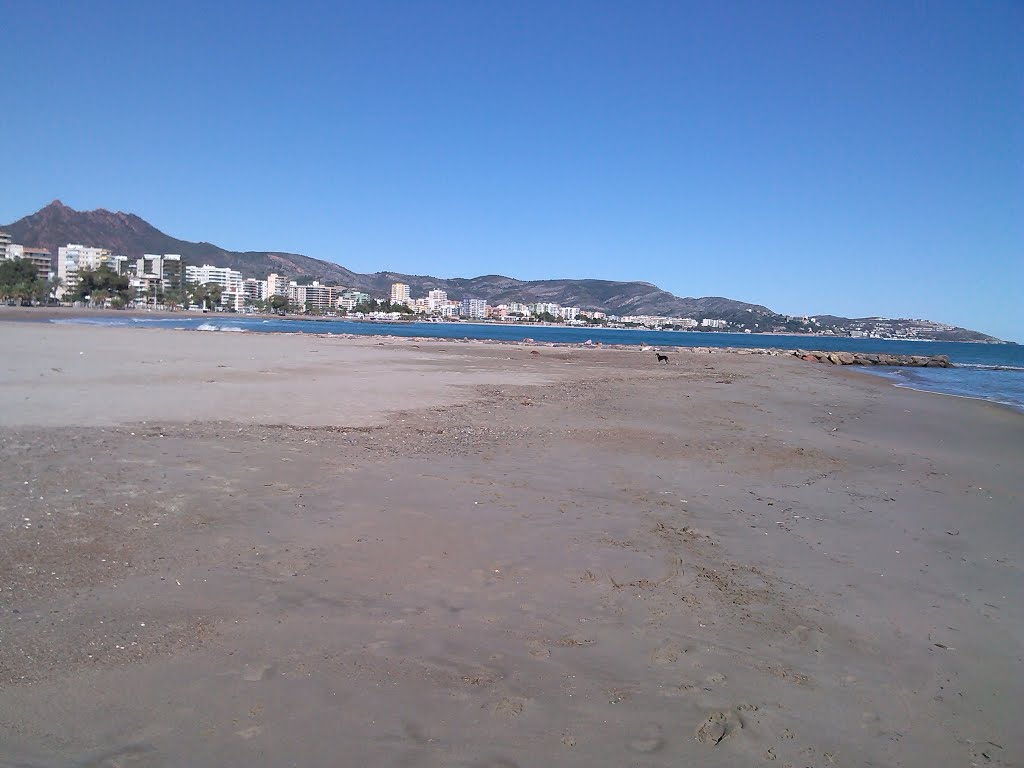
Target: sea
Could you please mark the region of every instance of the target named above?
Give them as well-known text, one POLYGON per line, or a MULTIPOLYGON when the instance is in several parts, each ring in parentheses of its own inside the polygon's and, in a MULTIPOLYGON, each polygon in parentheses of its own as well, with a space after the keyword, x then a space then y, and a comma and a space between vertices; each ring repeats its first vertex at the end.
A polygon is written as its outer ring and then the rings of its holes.
POLYGON ((211 332, 295 333, 377 335, 518 342, 528 338, 541 343, 648 345, 659 347, 714 347, 804 349, 899 354, 948 355, 956 368, 900 368, 874 367, 858 369, 884 377, 899 387, 996 402, 1024 411, 1024 345, 917 341, 795 335, 640 330, 550 326, 532 326, 453 322, 391 322, 338 319, 303 320, 232 315, 183 315, 179 318, 141 318, 137 316, 60 319, 52 322, 114 326, 158 327, 211 332))

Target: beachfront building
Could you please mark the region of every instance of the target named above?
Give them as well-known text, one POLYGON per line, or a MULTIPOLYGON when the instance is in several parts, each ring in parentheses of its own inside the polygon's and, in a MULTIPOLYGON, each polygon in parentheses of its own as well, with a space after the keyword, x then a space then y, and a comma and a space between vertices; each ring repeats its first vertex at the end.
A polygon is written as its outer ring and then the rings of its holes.
POLYGON ((488 307, 486 301, 482 299, 464 298, 461 303, 460 312, 463 317, 474 319, 486 319, 488 307))
MULTIPOLYGON (((180 254, 146 254, 141 258, 137 259, 132 273, 135 278, 133 282, 136 287, 135 295, 139 299, 144 299, 156 302, 159 296, 174 292, 181 292, 184 288, 184 266, 180 254)), ((122 261, 122 257, 114 257, 115 269, 120 275, 125 266, 122 261)))
POLYGON ((58 248, 57 273, 62 282, 62 286, 58 293, 58 299, 66 293, 74 293, 78 286, 78 274, 81 269, 97 269, 103 265, 107 265, 113 268, 111 252, 107 249, 85 246, 81 244, 69 244, 58 248))
POLYGON ((399 283, 392 283, 391 290, 391 304, 402 304, 407 306, 411 303, 410 288, 409 284, 399 283))
POLYGON ((281 275, 274 273, 270 273, 267 278, 263 290, 263 298, 268 299, 273 296, 287 297, 289 294, 289 282, 287 278, 281 275))
POLYGON ((221 303, 222 307, 239 311, 244 310, 245 303, 242 274, 229 268, 212 266, 207 264, 200 267, 189 265, 185 266, 185 278, 187 283, 191 285, 205 285, 211 283, 219 285, 221 289, 221 303))
POLYGON ((36 267, 38 280, 49 280, 51 273, 51 258, 50 251, 46 249, 30 247, 12 243, 0 244, 0 249, 4 249, 0 255, 0 259, 16 260, 21 259, 28 259, 36 267))
POLYGON ((242 290, 244 301, 248 304, 263 300, 267 297, 264 294, 266 286, 266 281, 258 280, 254 278, 244 278, 242 285, 242 290))
POLYGON ((165 293, 173 291, 178 293, 184 289, 184 274, 185 264, 180 254, 164 254, 161 259, 161 279, 162 287, 165 293))
POLYGON ((129 284, 134 298, 137 304, 156 304, 161 300, 162 292, 162 281, 154 273, 135 274, 131 276, 129 284))
POLYGON ((336 300, 336 305, 339 309, 343 309, 347 311, 352 311, 358 305, 369 301, 371 298, 368 294, 355 290, 346 290, 341 293, 336 300))
POLYGON ((724 320, 718 319, 710 319, 706 318, 702 319, 700 324, 702 327, 719 328, 723 328, 727 326, 728 322, 724 320))
POLYGON ((580 307, 560 307, 557 316, 566 321, 575 321, 579 315, 580 311, 580 307))
POLYGON ((290 305, 296 309, 305 309, 323 311, 333 310, 337 305, 340 295, 336 287, 321 285, 317 280, 309 285, 299 285, 293 281, 290 285, 288 297, 290 305))
POLYGON ((516 302, 510 302, 507 306, 507 314, 512 315, 520 315, 523 317, 528 317, 532 314, 529 306, 525 304, 516 302))
POLYGON ((438 289, 428 291, 427 298, 427 311, 431 313, 441 312, 442 308, 447 305, 448 299, 446 291, 438 289))
POLYGON ((531 313, 538 316, 546 313, 558 318, 561 308, 558 304, 552 303, 545 303, 539 302, 529 306, 531 313))
POLYGON ((0 231, 0 259, 7 259, 7 248, 12 242, 12 238, 10 234, 0 231))
POLYGON ((110 261, 109 265, 116 274, 121 275, 135 276, 137 269, 137 260, 131 259, 127 256, 123 255, 113 255, 110 261))

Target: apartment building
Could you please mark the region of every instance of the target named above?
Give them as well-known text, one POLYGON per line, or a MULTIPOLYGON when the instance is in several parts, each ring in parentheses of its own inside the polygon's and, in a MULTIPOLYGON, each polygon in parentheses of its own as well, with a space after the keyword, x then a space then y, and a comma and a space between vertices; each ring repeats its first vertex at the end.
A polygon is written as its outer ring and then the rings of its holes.
POLYGON ((133 277, 136 275, 138 259, 130 259, 130 258, 124 255, 115 255, 111 257, 109 265, 117 275, 128 275, 133 277))
POLYGON ((462 316, 471 319, 486 319, 488 307, 485 300, 472 298, 464 298, 461 303, 460 311, 462 316))
POLYGON ((371 298, 369 294, 355 290, 345 290, 336 300, 336 306, 341 309, 351 311, 361 303, 368 302, 371 298))
POLYGON ((287 297, 289 294, 289 280, 284 276, 274 273, 270 273, 265 282, 264 294, 263 298, 268 299, 273 296, 278 296, 287 297))
POLYGON ((38 280, 49 280, 51 273, 51 255, 48 249, 30 247, 11 243, 0 243, 0 247, 5 251, 0 255, 0 259, 14 260, 19 259, 29 259, 36 268, 38 280))
POLYGON ((552 303, 537 303, 529 306, 532 314, 539 315, 547 313, 558 318, 561 308, 558 304, 552 303))
POLYGON ((0 231, 0 259, 4 259, 7 258, 7 249, 12 242, 12 238, 10 234, 0 231))
MULTIPOLYGON (((182 257, 178 254, 146 254, 135 261, 134 269, 129 268, 134 276, 133 281, 137 298, 150 298, 155 301, 158 295, 183 291, 185 278, 182 257)), ((115 269, 121 274, 126 265, 121 261, 123 257, 114 257, 115 269)))
POLYGON ((180 254, 163 254, 161 261, 161 275, 162 285, 165 292, 172 291, 181 291, 184 287, 184 270, 185 264, 180 254))
POLYGON ((403 304, 408 306, 411 302, 410 287, 408 284, 400 283, 393 283, 391 287, 391 298, 390 300, 392 304, 403 304))
POLYGON ((62 287, 58 292, 58 299, 67 293, 74 293, 78 286, 78 273, 80 269, 97 269, 104 264, 113 267, 111 252, 107 249, 85 246, 81 244, 69 244, 58 248, 57 273, 62 282, 62 287))
POLYGON ((440 312, 443 307, 447 305, 448 299, 446 291, 442 290, 436 289, 428 292, 427 297, 427 307, 429 312, 440 312))
POLYGON ((223 307, 241 311, 245 307, 243 284, 243 279, 241 273, 229 268, 206 265, 199 267, 191 265, 185 265, 185 278, 187 283, 203 285, 213 283, 221 286, 221 303, 223 307))
POLYGON ((244 278, 243 283, 242 290, 245 301, 262 301, 269 297, 265 294, 267 285, 266 281, 258 280, 254 278, 244 278))
POLYGON ((293 281, 289 286, 289 291, 288 295, 289 301, 293 308, 300 309, 306 308, 327 311, 335 309, 338 304, 341 295, 337 287, 321 285, 317 280, 309 285, 299 285, 293 281))

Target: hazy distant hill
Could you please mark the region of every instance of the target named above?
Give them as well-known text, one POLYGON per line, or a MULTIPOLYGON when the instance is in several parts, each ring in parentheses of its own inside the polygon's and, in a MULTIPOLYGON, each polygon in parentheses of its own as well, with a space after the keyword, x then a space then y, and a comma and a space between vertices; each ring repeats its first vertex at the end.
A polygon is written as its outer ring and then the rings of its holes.
MULTIPOLYGON (((809 329, 763 307, 720 297, 680 298, 649 283, 563 279, 524 281, 498 275, 451 279, 386 272, 359 274, 333 263, 298 254, 271 251, 233 252, 206 242, 194 243, 169 236, 134 214, 103 210, 77 211, 56 200, 39 211, 0 229, 9 233, 16 244, 48 248, 56 259, 58 247, 71 243, 107 248, 116 254, 138 257, 145 253, 178 253, 190 264, 201 265, 206 263, 237 269, 246 276, 262 278, 271 272, 357 288, 379 297, 388 296, 392 282, 408 283, 415 297, 435 288, 447 291, 451 298, 483 298, 494 304, 515 301, 524 303, 547 302, 622 315, 630 314, 722 319, 756 331, 796 331, 809 329)), ((830 330, 838 334, 880 334, 899 336, 910 331, 920 338, 966 341, 997 341, 993 337, 966 329, 917 320, 853 319, 820 315, 814 330, 830 330)))
POLYGON ((541 301, 606 311, 617 314, 652 314, 691 317, 714 317, 728 320, 773 315, 766 307, 715 297, 694 299, 677 297, 649 283, 567 279, 536 281, 521 281, 498 275, 450 279, 385 272, 357 274, 337 264, 297 254, 281 252, 235 252, 204 242, 196 243, 177 239, 164 233, 134 214, 103 210, 77 211, 56 200, 39 211, 1 228, 11 234, 15 243, 48 248, 55 257, 60 246, 75 243, 107 248, 116 253, 134 257, 147 253, 179 253, 190 265, 208 263, 237 269, 247 276, 263 278, 272 271, 296 277, 309 277, 361 289, 379 296, 388 296, 392 282, 409 283, 414 295, 424 295, 429 289, 444 289, 455 299, 467 296, 486 299, 492 303, 511 301, 529 303, 541 301))

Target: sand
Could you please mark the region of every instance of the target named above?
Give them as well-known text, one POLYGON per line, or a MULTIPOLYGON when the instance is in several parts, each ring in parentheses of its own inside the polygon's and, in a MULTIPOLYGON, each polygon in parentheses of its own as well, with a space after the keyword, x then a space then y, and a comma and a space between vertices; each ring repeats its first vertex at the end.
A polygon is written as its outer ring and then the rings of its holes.
POLYGON ((719 766, 1016 765, 1021 761, 1022 522, 1024 415, 985 403, 901 390, 866 375, 779 357, 671 352, 668 366, 639 351, 76 327, 0 322, 0 764, 16 766, 719 766))

